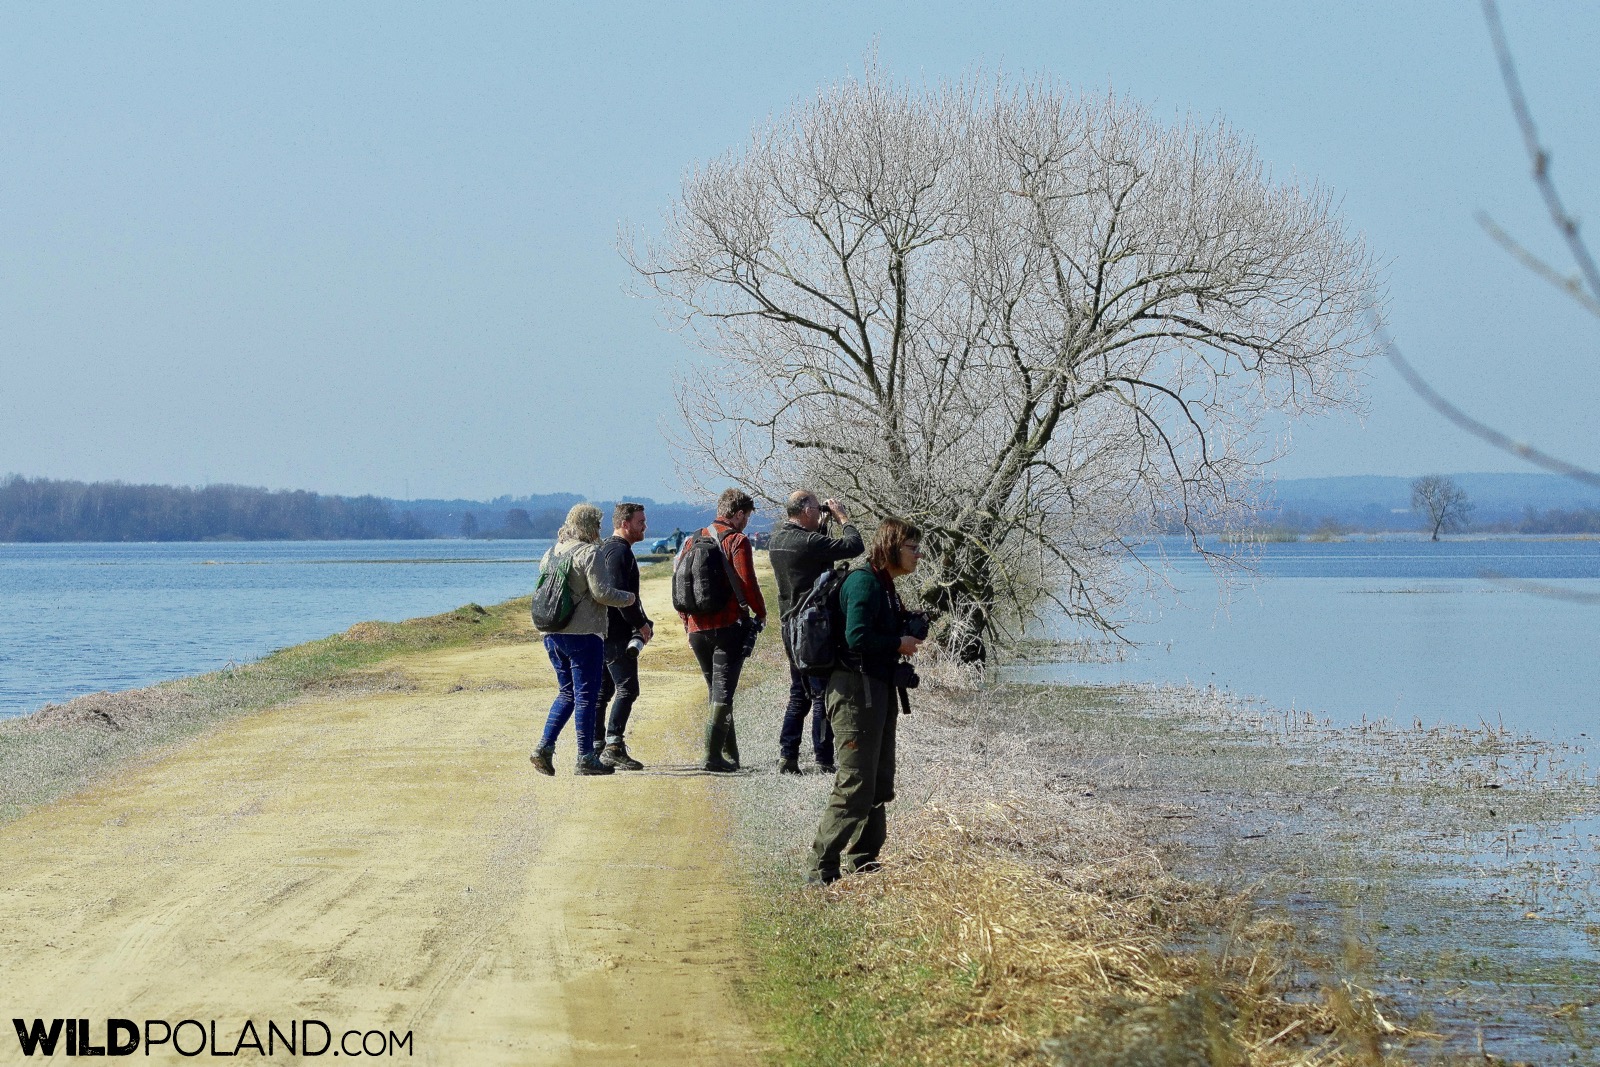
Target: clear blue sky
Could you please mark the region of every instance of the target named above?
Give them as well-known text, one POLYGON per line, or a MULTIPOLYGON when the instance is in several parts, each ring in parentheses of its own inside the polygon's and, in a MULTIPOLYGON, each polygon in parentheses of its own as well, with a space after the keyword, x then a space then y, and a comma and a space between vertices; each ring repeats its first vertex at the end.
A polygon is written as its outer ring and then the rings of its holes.
MULTIPOLYGON (((1471 221, 1483 207, 1537 248, 1560 255, 1531 185, 1475 2, 1263 3, 411 4, 4 4, 0 23, 0 473, 191 484, 220 481, 345 493, 474 497, 557 490, 670 498, 678 495, 659 430, 686 342, 658 327, 653 306, 625 295, 628 273, 614 247, 621 224, 654 225, 689 164, 738 145, 765 116, 858 69, 873 43, 889 72, 917 80, 998 67, 1131 94, 1163 114, 1219 115, 1252 136, 1275 171, 1318 179, 1343 195, 1346 216, 1384 261, 1395 335, 1418 366, 1463 406, 1573 458, 1595 463, 1600 328, 1513 265, 1471 221)), ((1600 4, 1507 2, 1505 18, 1564 191, 1600 232, 1600 4)), ((1519 469, 1509 458, 1465 440, 1412 397, 1388 367, 1372 368, 1367 422, 1339 418, 1300 426, 1280 476, 1519 469)))

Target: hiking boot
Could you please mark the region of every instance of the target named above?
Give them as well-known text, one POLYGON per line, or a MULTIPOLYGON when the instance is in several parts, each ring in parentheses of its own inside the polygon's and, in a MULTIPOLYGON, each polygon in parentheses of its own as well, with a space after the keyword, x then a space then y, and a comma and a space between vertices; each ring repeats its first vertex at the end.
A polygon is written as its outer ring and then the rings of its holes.
POLYGON ((809 871, 804 883, 808 886, 825 887, 839 880, 841 876, 840 871, 836 869, 820 870, 814 870, 809 871))
POLYGON ((574 773, 579 776, 594 775, 609 775, 615 773, 614 768, 603 763, 591 752, 583 754, 579 757, 575 767, 574 773))
POLYGON ((624 742, 619 741, 613 744, 607 744, 598 757, 600 762, 615 769, 636 770, 643 770, 645 765, 630 756, 624 742))
POLYGON ((553 753, 553 748, 539 747, 530 753, 530 762, 537 771, 548 776, 554 776, 555 772, 552 761, 553 753))
POLYGON ((779 760, 778 769, 779 774, 799 775, 802 773, 798 765, 797 757, 784 757, 779 760))
POLYGON ((837 765, 830 763, 817 763, 817 770, 819 773, 832 775, 837 773, 837 765))
POLYGON ((707 758, 703 766, 704 771, 719 773, 735 773, 739 768, 718 756, 707 758))

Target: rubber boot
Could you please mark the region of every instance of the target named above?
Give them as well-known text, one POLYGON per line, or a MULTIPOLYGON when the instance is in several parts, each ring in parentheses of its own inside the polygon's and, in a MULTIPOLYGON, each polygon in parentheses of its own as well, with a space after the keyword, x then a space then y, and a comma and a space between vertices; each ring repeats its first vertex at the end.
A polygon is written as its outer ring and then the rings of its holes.
POLYGON ((736 770, 740 768, 741 764, 736 734, 736 728, 732 713, 731 706, 728 706, 726 726, 721 752, 724 760, 730 764, 736 770))
POLYGON ((712 704, 706 728, 706 756, 703 768, 708 771, 723 773, 730 772, 736 769, 734 765, 727 762, 722 755, 729 723, 731 719, 731 707, 725 704, 712 704))

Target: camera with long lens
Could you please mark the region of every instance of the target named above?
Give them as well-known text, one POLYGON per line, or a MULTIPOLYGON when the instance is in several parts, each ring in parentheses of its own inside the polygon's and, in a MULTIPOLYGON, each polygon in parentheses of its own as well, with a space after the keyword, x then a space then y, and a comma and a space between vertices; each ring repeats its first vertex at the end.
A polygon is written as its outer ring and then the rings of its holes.
POLYGON ((626 654, 630 657, 636 659, 641 653, 646 643, 641 633, 635 632, 627 644, 625 650, 626 654))

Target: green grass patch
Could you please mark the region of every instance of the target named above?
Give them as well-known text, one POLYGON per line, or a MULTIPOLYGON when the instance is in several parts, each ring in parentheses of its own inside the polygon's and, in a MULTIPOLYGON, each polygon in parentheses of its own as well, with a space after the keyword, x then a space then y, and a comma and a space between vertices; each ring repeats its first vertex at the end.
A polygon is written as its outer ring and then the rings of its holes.
POLYGON ((830 904, 819 891, 794 888, 792 871, 786 877, 761 877, 746 912, 746 935, 760 953, 758 968, 741 984, 746 1003, 773 1044, 769 1062, 787 1067, 826 1067, 840 1063, 867 1065, 890 1063, 882 1022, 886 1016, 903 1012, 911 1007, 907 999, 874 996, 859 961, 859 950, 874 940, 861 913, 830 904))

